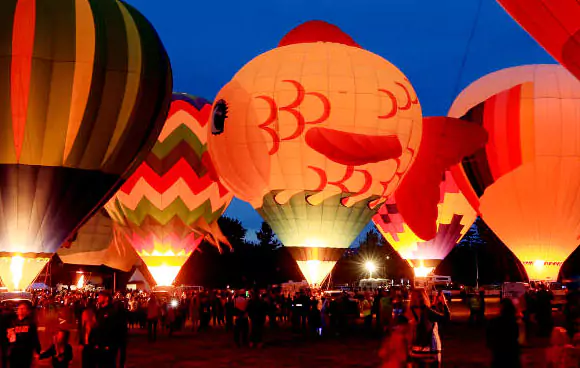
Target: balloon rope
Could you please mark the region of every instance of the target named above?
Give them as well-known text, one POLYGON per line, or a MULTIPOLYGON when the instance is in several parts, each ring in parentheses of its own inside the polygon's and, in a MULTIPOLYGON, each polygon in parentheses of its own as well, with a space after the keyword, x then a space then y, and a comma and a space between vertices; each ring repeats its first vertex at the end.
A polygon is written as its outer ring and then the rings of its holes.
POLYGON ((466 65, 471 44, 473 40, 479 21, 483 1, 479 0, 472 29, 471 30, 468 39, 464 55, 460 66, 457 80, 455 88, 453 92, 452 101, 454 100, 460 91, 460 87, 463 73, 466 65))

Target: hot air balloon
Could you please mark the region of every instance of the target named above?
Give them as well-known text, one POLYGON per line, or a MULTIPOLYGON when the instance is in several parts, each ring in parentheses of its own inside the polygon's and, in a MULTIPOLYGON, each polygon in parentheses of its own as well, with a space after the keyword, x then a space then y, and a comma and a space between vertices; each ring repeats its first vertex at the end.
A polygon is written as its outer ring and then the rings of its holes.
POLYGON ((425 241, 416 236, 407 225, 398 210, 396 202, 391 196, 373 218, 373 222, 389 243, 400 254, 403 259, 407 260, 413 269, 416 277, 424 277, 431 273, 461 239, 476 219, 477 215, 475 211, 463 195, 453 179, 451 173, 446 171, 440 185, 440 200, 438 205, 437 234, 432 240, 425 241))
POLYGON ((277 47, 256 57, 244 66, 218 94, 213 106, 209 150, 216 169, 224 184, 239 198, 251 203, 270 225, 282 242, 293 255, 309 283, 319 285, 355 238, 371 219, 380 205, 401 183, 400 210, 409 214, 409 223, 424 239, 435 236, 436 205, 439 200, 438 186, 442 173, 447 166, 459 161, 465 152, 472 152, 485 141, 485 132, 481 129, 471 131, 474 125, 447 118, 432 118, 430 125, 424 125, 419 102, 410 82, 400 70, 383 58, 364 49, 337 27, 321 21, 310 21, 295 28, 284 37, 277 47), (419 189, 433 186, 433 190, 419 189))
POLYGON ((63 263, 68 264, 92 266, 105 266, 128 273, 136 264, 140 262, 139 258, 135 251, 122 233, 119 233, 119 229, 115 228, 112 220, 108 214, 104 209, 100 209, 77 231, 72 239, 66 243, 57 251, 57 255, 63 263))
POLYGON ((167 120, 157 142, 145 160, 105 207, 144 262, 158 285, 170 286, 183 265, 206 236, 216 245, 227 242, 219 230, 217 220, 225 210, 233 196, 221 184, 215 173, 207 149, 207 126, 212 104, 203 98, 175 93, 173 98, 167 120))
POLYGON ((169 61, 162 44, 150 23, 131 6, 116 0, 91 1, 87 0, 67 1, 5 0, 0 3, 0 156, 0 277, 9 289, 25 289, 57 249, 96 207, 114 193, 141 152, 148 150, 160 131, 168 108, 172 81, 169 61))
POLYGON ((450 110, 449 115, 464 118, 485 127, 489 134, 489 143, 474 155, 464 159, 461 165, 453 169, 455 180, 474 208, 480 212, 483 219, 522 263, 530 280, 556 280, 562 264, 579 243, 580 225, 580 82, 559 65, 529 65, 504 69, 485 76, 470 85, 457 97, 450 110))
POLYGON ((580 3, 575 0, 497 0, 507 12, 553 57, 580 80, 580 3))

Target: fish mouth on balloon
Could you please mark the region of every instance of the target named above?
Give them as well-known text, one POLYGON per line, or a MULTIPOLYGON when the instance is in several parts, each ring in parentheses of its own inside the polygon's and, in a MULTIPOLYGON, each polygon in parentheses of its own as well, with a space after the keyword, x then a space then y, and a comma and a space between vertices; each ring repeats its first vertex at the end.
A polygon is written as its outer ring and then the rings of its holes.
POLYGON ((313 127, 306 132, 305 139, 309 147, 333 161, 348 166, 359 166, 367 164, 380 162, 392 159, 399 158, 402 154, 402 146, 397 135, 392 134, 388 135, 370 135, 343 131, 325 127, 313 127))

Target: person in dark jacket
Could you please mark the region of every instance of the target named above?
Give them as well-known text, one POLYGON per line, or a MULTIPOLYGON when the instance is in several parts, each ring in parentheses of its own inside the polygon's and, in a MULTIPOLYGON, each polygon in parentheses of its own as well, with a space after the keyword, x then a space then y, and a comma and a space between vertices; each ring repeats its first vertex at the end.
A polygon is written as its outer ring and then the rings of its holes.
POLYGON ((54 341, 50 348, 40 354, 39 358, 42 359, 52 358, 52 368, 68 368, 70 363, 73 358, 73 353, 72 346, 68 343, 70 334, 68 330, 60 330, 54 337, 54 341))
POLYGON ((0 333, 1 363, 0 368, 8 368, 8 358, 9 342, 7 338, 7 329, 11 326, 13 318, 15 318, 14 314, 8 308, 4 308, 0 307, 0 333))
POLYGON ((31 367, 34 353, 39 354, 41 348, 36 325, 31 316, 31 305, 27 302, 23 302, 18 306, 17 313, 17 317, 13 322, 10 328, 7 329, 7 337, 9 341, 9 366, 12 368, 27 368, 31 367))
POLYGON ((128 328, 129 318, 128 311, 123 302, 119 300, 115 306, 117 314, 117 320, 119 332, 118 339, 119 361, 119 367, 124 368, 126 361, 126 354, 128 339, 128 328))
POLYGON ((258 292, 254 292, 254 293, 247 306, 247 312, 250 319, 251 326, 250 335, 250 347, 256 346, 258 348, 262 348, 264 326, 265 324, 268 307, 264 300, 260 296, 258 292))
POLYGON ((119 339, 122 334, 116 310, 112 303, 111 296, 106 292, 100 292, 98 299, 98 307, 96 314, 97 322, 95 332, 96 366, 99 368, 115 368, 119 344, 119 339))
POLYGON ((510 299, 502 299, 501 302, 500 316, 490 321, 487 333, 487 345, 492 353, 492 368, 517 368, 521 367, 520 357, 519 334, 519 328, 516 313, 516 309, 513 303, 510 299))

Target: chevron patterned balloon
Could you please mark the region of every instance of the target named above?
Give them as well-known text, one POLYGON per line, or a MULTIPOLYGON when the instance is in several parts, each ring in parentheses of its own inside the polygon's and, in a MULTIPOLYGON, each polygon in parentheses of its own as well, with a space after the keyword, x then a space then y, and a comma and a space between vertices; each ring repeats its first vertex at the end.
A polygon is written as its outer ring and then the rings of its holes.
POLYGON ((216 244, 224 240, 217 226, 217 220, 225 210, 233 196, 220 182, 213 168, 207 149, 207 131, 206 127, 211 110, 211 103, 203 98, 174 93, 168 117, 157 142, 145 160, 109 202, 106 206, 108 212, 142 258, 158 285, 171 285, 182 266, 204 238, 208 237, 216 244))

